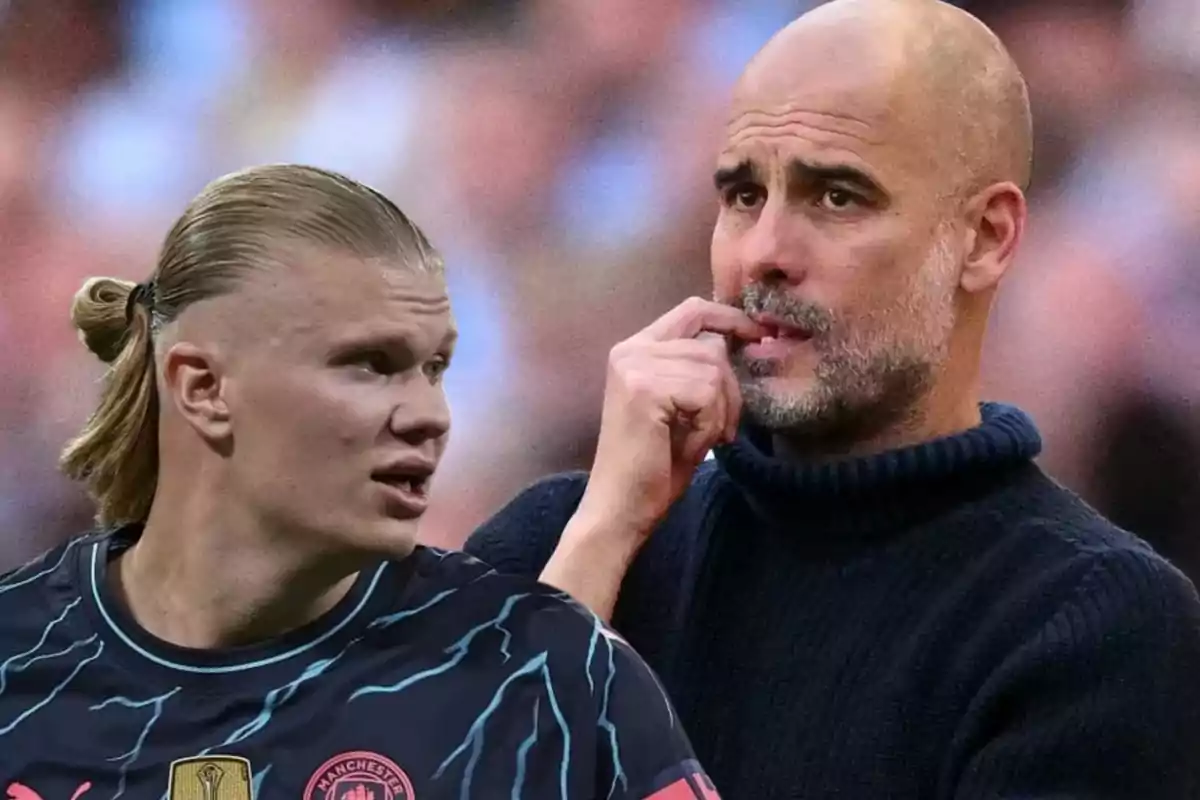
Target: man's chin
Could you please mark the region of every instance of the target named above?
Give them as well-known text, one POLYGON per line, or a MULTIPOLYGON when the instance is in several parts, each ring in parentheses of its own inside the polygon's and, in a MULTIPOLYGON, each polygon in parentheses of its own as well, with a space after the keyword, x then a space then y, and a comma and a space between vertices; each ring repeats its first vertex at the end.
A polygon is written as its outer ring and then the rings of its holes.
POLYGON ((801 384, 813 382, 818 361, 816 353, 808 342, 796 345, 780 357, 764 358, 753 358, 746 348, 733 355, 733 364, 736 372, 743 381, 776 380, 793 381, 801 384))
POLYGON ((739 383, 744 398, 755 398, 759 403, 779 409, 802 409, 812 406, 816 400, 815 394, 820 390, 812 371, 805 371, 801 374, 789 374, 759 375, 747 378, 743 376, 739 383))
POLYGON ((743 406, 743 417, 749 422, 764 429, 780 432, 797 428, 805 428, 819 423, 821 416, 820 402, 816 395, 819 390, 812 381, 787 377, 757 378, 742 383, 743 406))
POLYGON ((411 554, 417 544, 418 534, 418 519, 400 519, 384 516, 365 522, 350 535, 348 543, 356 549, 372 557, 392 559, 402 559, 411 554))

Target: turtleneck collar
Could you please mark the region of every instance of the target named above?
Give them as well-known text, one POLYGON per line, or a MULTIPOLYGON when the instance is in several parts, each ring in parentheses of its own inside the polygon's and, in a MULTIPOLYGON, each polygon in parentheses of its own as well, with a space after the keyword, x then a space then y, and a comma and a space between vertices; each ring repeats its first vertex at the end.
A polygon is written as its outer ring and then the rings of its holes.
POLYGON ((866 533, 887 529, 895 530, 899 524, 930 516, 996 484, 1002 476, 1031 461, 1041 450, 1041 437, 1031 418, 1015 407, 994 403, 981 404, 981 424, 962 433, 874 455, 815 463, 795 462, 772 457, 768 435, 753 429, 745 429, 733 444, 716 449, 717 462, 761 520, 787 527, 833 524, 843 534, 850 530, 866 533))

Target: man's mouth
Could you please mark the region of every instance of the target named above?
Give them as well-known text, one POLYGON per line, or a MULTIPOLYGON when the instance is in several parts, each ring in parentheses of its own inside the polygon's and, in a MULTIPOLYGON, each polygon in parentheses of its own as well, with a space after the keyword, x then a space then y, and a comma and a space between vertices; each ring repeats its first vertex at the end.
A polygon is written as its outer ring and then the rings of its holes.
POLYGON ((761 326, 765 334, 760 341, 764 344, 787 343, 798 343, 810 340, 813 335, 809 329, 799 326, 790 324, 771 315, 750 315, 753 320, 761 326))
POLYGON ((429 502, 429 487, 435 466, 430 462, 418 459, 409 459, 394 463, 373 472, 371 476, 375 482, 387 487, 390 503, 401 517, 418 516, 423 513, 429 502))
POLYGON ((415 495, 423 495, 427 493, 428 479, 414 476, 392 475, 377 475, 374 479, 379 482, 415 495))

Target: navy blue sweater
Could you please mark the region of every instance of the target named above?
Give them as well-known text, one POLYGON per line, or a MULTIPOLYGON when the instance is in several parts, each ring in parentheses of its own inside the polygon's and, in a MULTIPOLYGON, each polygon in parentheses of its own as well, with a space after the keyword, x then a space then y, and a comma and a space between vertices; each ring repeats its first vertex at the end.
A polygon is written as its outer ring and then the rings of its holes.
MULTIPOLYGON (((765 440, 750 432, 706 463, 633 564, 623 584, 613 622, 661 675, 703 763, 726 798, 983 798, 1169 800, 1200 797, 1200 604, 1190 582, 1135 537, 1115 527, 1033 464, 1042 444, 1034 424, 1016 408, 987 404, 981 426, 956 436, 867 458, 800 466, 772 458, 765 440)), ((472 537, 466 549, 502 570, 535 575, 542 568, 584 491, 585 474, 547 478, 523 492, 472 537)))

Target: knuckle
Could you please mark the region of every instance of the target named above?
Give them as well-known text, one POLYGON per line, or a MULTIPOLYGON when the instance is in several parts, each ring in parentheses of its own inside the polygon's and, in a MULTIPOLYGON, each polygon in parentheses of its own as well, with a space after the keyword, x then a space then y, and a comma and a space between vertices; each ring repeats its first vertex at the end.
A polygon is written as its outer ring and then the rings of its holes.
POLYGON ((651 396, 656 393, 656 383, 651 375, 643 371, 638 370, 634 370, 625 374, 623 382, 626 389, 631 395, 637 398, 643 398, 651 396))
POLYGON ((637 343, 629 340, 618 343, 609 352, 608 360, 610 367, 617 369, 622 369, 637 355, 638 351, 637 343))

